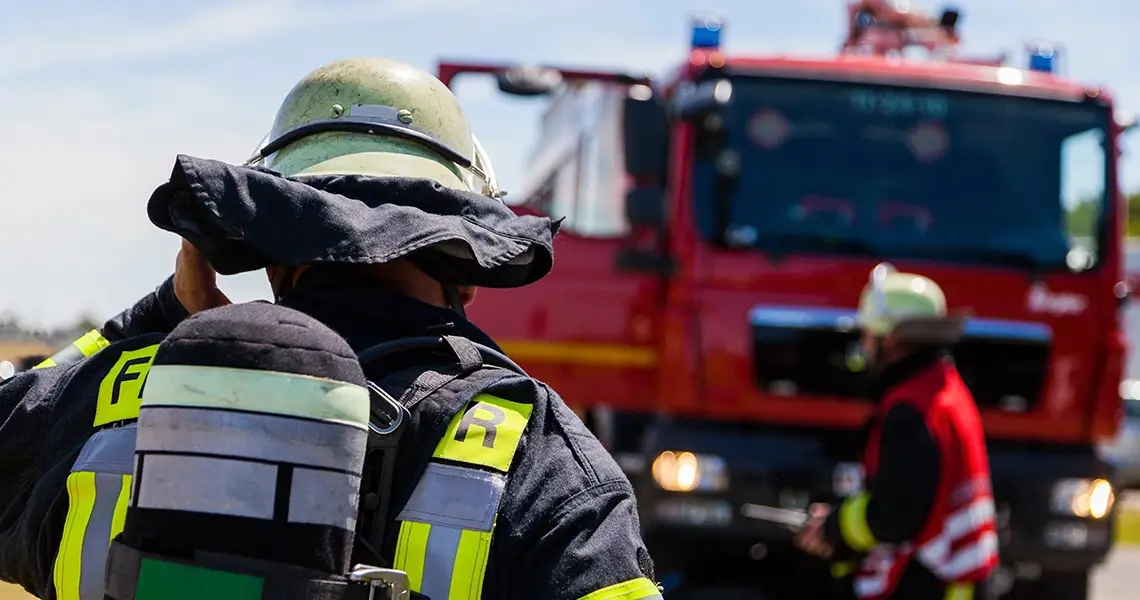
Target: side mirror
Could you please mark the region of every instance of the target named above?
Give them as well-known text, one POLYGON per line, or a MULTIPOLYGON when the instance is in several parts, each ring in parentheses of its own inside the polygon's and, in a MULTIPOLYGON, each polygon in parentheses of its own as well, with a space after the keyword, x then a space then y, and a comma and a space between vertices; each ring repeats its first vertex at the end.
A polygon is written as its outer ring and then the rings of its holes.
POLYGON ((658 228, 664 226, 666 220, 665 197, 662 188, 654 187, 638 187, 628 192, 625 199, 625 216, 631 226, 638 227, 648 226, 658 228))
POLYGON ((667 154, 669 131, 669 124, 667 111, 663 103, 654 96, 648 86, 636 85, 631 87, 624 101, 623 138, 625 168, 628 174, 640 180, 663 184, 667 165, 667 154))
POLYGON ((1122 134, 1127 134, 1134 130, 1138 124, 1136 115, 1130 111, 1117 109, 1113 115, 1114 119, 1122 134))
POLYGON ((686 84, 679 90, 673 108, 674 112, 678 118, 688 122, 700 121, 710 114, 717 113, 723 110, 729 103, 732 97, 732 83, 726 79, 720 79, 703 82, 699 84, 686 84))
POLYGON ((536 67, 516 67, 497 73, 496 78, 499 89, 506 94, 517 96, 542 96, 551 93, 561 84, 563 79, 561 73, 555 69, 536 67))

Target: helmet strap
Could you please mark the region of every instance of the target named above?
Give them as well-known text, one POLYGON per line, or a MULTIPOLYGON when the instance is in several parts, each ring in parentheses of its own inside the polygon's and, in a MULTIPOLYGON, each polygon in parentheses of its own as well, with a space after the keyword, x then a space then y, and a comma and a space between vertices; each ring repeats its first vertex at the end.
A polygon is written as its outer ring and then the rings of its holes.
POLYGON ((285 296, 293 290, 298 267, 292 266, 280 265, 275 271, 270 283, 275 297, 275 301, 279 301, 285 296))
POLYGON ((465 309, 458 286, 450 284, 441 284, 445 299, 449 306, 462 317, 466 319, 465 309))

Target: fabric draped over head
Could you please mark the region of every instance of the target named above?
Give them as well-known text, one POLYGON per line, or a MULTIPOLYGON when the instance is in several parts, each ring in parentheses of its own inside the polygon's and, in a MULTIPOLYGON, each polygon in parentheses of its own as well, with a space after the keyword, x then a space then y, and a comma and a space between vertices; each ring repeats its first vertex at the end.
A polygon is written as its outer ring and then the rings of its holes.
POLYGON ((223 162, 178 155, 169 181, 156 188, 148 203, 148 217, 159 228, 178 234, 195 245, 219 274, 228 275, 260 269, 271 264, 382 264, 406 257, 441 284, 502 288, 521 287, 543 278, 553 266, 553 239, 560 223, 544 217, 520 216, 500 201, 478 193, 447 187, 431 179, 353 175, 302 175, 287 177, 263 167, 234 166, 223 162))

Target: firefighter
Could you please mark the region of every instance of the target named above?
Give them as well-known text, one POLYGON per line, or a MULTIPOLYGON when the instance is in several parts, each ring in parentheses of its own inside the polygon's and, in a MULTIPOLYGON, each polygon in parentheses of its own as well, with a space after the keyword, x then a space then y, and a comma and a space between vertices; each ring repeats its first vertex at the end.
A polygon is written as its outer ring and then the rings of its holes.
POLYGON ((450 90, 427 72, 384 58, 331 62, 304 77, 284 99, 264 147, 242 167, 179 155, 169 182, 158 188, 147 206, 152 222, 183 237, 173 276, 140 302, 41 365, 0 383, 0 577, 46 599, 87 600, 163 597, 162 586, 179 587, 181 598, 207 574, 229 567, 232 577, 209 579, 222 587, 252 578, 269 598, 368 598, 342 570, 358 563, 403 576, 413 598, 444 600, 513 598, 641 600, 661 598, 641 535, 632 486, 611 457, 551 388, 511 369, 485 364, 496 343, 462 315, 479 286, 519 287, 549 273, 557 222, 516 214, 502 202, 493 171, 450 90), (394 397, 408 414, 385 423, 404 428, 385 495, 355 498, 347 493, 374 474, 356 453, 360 430, 377 437, 372 416, 358 410, 365 377, 377 383, 370 398, 394 397), (216 276, 265 267, 276 301, 232 304, 216 286, 216 276), (379 343, 411 339, 446 340, 444 348, 368 361, 354 356, 379 343), (287 436, 310 426, 332 437, 258 446, 268 430, 283 426, 287 436), (336 460, 319 479, 300 477, 306 463, 336 460), (257 485, 264 463, 276 464, 277 479, 257 485), (370 515, 392 527, 353 529, 370 515))
POLYGON ((875 378, 872 394, 877 406, 869 423, 863 458, 866 486, 834 507, 819 503, 810 507, 811 519, 796 544, 812 555, 836 561, 833 573, 843 577, 843 560, 854 557, 858 561, 850 579, 855 597, 863 600, 883 598, 949 600, 984 598, 985 582, 998 563, 998 544, 987 452, 979 413, 947 350, 961 336, 964 316, 948 314, 944 293, 935 282, 923 276, 897 272, 887 263, 876 266, 858 304, 857 321, 863 332, 861 343, 875 378))

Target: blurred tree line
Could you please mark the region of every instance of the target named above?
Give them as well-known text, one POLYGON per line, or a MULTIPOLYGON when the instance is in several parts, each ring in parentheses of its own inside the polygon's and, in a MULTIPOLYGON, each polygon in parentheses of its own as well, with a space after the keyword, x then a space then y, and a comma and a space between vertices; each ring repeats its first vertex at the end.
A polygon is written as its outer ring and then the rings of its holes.
MULTIPOLYGON (((1069 211, 1068 220, 1068 227, 1070 232, 1076 235, 1087 235, 1094 230, 1094 220, 1097 216, 1098 208, 1096 201, 1080 201, 1069 211)), ((1129 237, 1140 237, 1140 191, 1127 195, 1127 229, 1129 237)))

